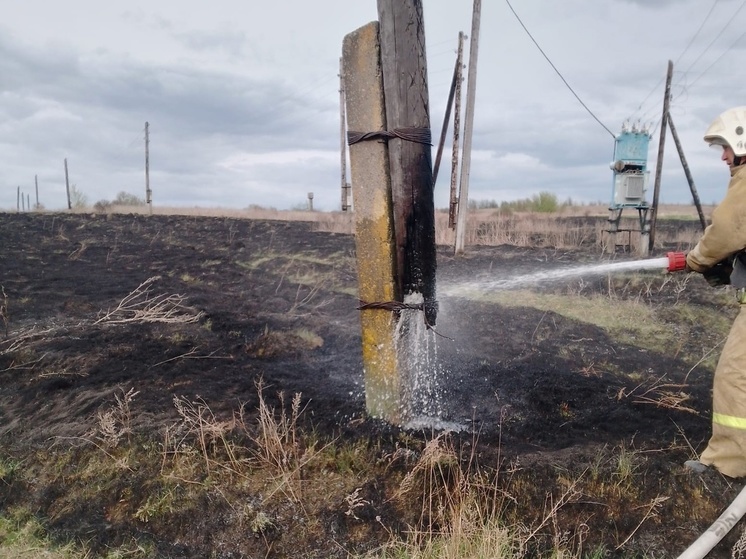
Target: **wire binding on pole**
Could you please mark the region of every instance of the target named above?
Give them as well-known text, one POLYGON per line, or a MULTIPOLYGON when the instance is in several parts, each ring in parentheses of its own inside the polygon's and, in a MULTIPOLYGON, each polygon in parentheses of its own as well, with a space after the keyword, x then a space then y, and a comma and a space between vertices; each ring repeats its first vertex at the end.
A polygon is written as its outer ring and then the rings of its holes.
POLYGON ((406 127, 408 128, 397 128, 392 131, 385 130, 369 132, 362 132, 348 131, 347 135, 348 141, 348 145, 352 145, 361 141, 375 139, 383 139, 387 140, 391 138, 398 138, 404 140, 432 146, 431 139, 431 132, 429 128, 406 127))

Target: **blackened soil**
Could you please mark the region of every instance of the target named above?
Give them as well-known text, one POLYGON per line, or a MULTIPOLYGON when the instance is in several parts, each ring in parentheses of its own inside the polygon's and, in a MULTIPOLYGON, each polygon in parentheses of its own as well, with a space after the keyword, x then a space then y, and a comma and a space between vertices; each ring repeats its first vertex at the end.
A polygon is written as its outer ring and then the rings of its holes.
MULTIPOLYGON (((131 388, 139 392, 132 405, 132 431, 160 437, 163 429, 177 419, 174 397, 203 400, 217 417, 230 417, 238 408, 254 414, 258 405, 257 383, 261 378, 272 405, 278 405, 277 392, 302 393, 305 422, 321 436, 347 440, 395 440, 402 430, 366 416, 353 236, 313 231, 311 223, 174 216, 0 214, 0 282, 6 294, 8 336, 0 344, 0 439, 5 453, 19 456, 55 441, 73 440, 90 432, 97 411, 131 388), (181 295, 173 322, 155 322, 118 308, 131 294, 147 292, 150 296, 181 295)), ((628 511, 628 517, 575 502, 571 522, 583 517, 592 528, 614 522, 615 542, 629 545, 609 552, 681 551, 716 518, 694 516, 683 523, 677 487, 710 503, 712 511, 722 510, 736 494, 739 485, 718 475, 702 484, 684 471, 680 464, 703 447, 709 433, 711 370, 678 359, 674 353, 619 343, 601 328, 534 307, 506 306, 455 297, 441 298, 437 326, 441 397, 440 420, 464 428, 457 436, 477 446, 479 459, 511 470, 522 469, 535 486, 537 503, 557 492, 557 471, 579 472, 603 449, 632 448, 645 459, 641 503, 650 504, 651 516, 636 529, 646 509, 628 511), (685 387, 687 410, 652 404, 627 396, 655 383, 685 387)), ((438 248, 438 286, 600 259, 597 253, 502 247, 476 247, 455 258, 448 247, 438 248)), ((216 552, 206 537, 183 540, 179 542, 159 533, 163 557, 251 556, 216 552)), ((96 507, 87 507, 86 530, 112 530, 96 507)), ((54 486, 30 494, 43 512, 55 502, 54 486)), ((671 291, 648 293, 647 305, 673 304, 671 291)), ((216 531, 226 519, 202 519, 203 532, 216 531)), ((25 495, 7 488, 0 498, 19 504, 25 495)), ((339 554, 340 545, 316 542, 308 547, 339 554)), ((120 530, 137 534, 153 528, 129 522, 120 530)), ((687 288, 693 300, 706 284, 692 280, 687 288)), ((726 539, 724 558, 741 532, 737 528, 726 539)), ((434 431, 420 428, 408 434, 425 441, 434 431)), ((384 490, 372 482, 366 489, 372 500, 384 490)), ((280 544, 269 547, 268 556, 282 557, 280 544)), ((101 541, 122 541, 121 535, 100 536, 101 541)), ((68 520, 66 530, 82 538, 68 520)), ((603 293, 605 279, 592 289, 603 293)), ((384 511, 386 495, 377 496, 384 511)))

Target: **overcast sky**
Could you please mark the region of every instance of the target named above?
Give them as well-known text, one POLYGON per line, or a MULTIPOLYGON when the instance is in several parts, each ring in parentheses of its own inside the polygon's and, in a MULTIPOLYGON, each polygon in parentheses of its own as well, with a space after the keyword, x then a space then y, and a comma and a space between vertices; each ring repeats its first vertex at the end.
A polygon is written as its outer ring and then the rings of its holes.
MULTIPOLYGON (((136 0, 104 2, 97 0, 0 0, 3 15, 0 21, 0 208, 15 209, 18 186, 35 201, 34 178, 38 174, 40 203, 48 209, 66 208, 64 158, 68 160, 70 181, 91 202, 113 199, 121 190, 145 198, 144 129, 147 120, 150 128, 150 176, 154 205, 245 208, 251 204, 282 209, 303 207, 312 191, 316 210, 339 210, 340 200, 339 62, 344 35, 378 18, 376 0, 280 0, 273 2, 226 0, 136 0)), ((504 0, 482 0, 470 192, 471 200, 516 200, 544 191, 580 202, 610 202, 614 138, 625 120, 651 125, 653 136, 650 143, 651 199, 667 64, 674 61, 671 113, 703 204, 721 200, 728 180, 727 168, 701 139, 706 127, 724 109, 745 104, 742 68, 736 68, 746 46, 746 0, 511 0, 512 6, 540 47, 598 121, 582 106, 528 36, 504 0)), ((433 138, 439 138, 455 60, 459 30, 471 34, 472 0, 423 0, 433 138)), ((690 203, 692 199, 671 135, 667 136, 660 202, 690 203)), ((436 207, 447 207, 450 153, 448 145, 436 188, 436 207)))

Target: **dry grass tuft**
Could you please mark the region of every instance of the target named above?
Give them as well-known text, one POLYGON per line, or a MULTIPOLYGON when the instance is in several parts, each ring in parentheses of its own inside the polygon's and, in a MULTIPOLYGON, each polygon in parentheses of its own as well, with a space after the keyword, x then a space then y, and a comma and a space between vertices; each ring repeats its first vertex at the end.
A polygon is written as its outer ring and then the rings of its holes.
MULTIPOLYGON (((263 382, 260 378, 256 383, 259 400, 258 429, 254 432, 247 430, 251 439, 256 445, 254 452, 256 459, 272 474, 275 486, 265 498, 265 502, 279 491, 285 494, 291 501, 301 502, 302 471, 314 458, 318 452, 313 443, 307 445, 300 435, 298 423, 303 410, 301 406, 301 393, 295 393, 288 409, 283 391, 278 393, 279 411, 270 406, 265 399, 263 382)), ((246 425, 242 418, 242 425, 246 425)))
POLYGON ((130 405, 132 401, 139 393, 133 387, 126 393, 122 390, 122 395, 115 394, 115 405, 109 409, 97 412, 97 428, 95 434, 95 438, 100 441, 102 445, 112 448, 116 448, 125 437, 127 440, 132 433, 131 420, 132 415, 130 405))

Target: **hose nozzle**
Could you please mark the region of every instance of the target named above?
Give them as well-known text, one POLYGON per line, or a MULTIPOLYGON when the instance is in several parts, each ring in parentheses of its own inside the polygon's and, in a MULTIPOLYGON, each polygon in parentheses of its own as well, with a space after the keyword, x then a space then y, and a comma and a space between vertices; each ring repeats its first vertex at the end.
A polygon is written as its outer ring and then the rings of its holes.
POLYGON ((673 272, 684 271, 686 268, 686 253, 682 252, 667 252, 668 262, 667 272, 673 272))

